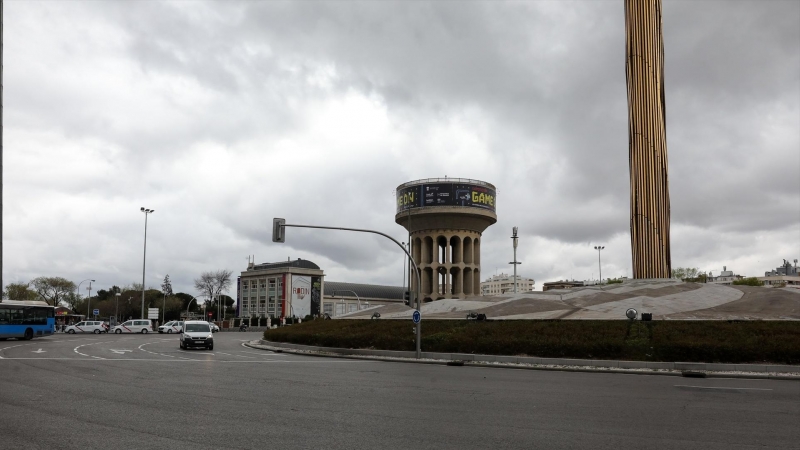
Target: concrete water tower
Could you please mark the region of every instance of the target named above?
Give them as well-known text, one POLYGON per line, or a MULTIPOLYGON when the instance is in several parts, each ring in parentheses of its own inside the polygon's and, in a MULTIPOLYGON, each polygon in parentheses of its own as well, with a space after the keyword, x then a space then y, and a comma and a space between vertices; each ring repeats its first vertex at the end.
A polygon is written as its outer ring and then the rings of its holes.
MULTIPOLYGON (((396 223, 408 229, 412 256, 419 266, 423 301, 465 297, 480 294, 481 269, 480 264, 480 253, 482 233, 489 226, 496 223, 496 189, 494 185, 478 180, 452 178, 431 178, 402 183, 396 190, 396 223)), ((416 277, 410 276, 411 291, 416 293, 416 277)))

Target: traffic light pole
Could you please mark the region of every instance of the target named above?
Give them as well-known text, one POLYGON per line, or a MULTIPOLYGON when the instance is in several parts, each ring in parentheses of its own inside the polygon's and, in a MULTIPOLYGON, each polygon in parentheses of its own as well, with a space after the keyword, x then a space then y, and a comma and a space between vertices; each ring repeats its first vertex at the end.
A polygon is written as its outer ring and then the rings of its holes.
MULTIPOLYGON (((417 285, 416 300, 416 309, 421 312, 421 282, 419 270, 417 265, 410 253, 400 242, 386 234, 375 230, 335 227, 294 224, 285 223, 285 220, 276 218, 273 222, 273 242, 285 242, 285 232, 284 227, 290 227, 350 231, 378 234, 389 239, 401 248, 408 257, 412 264, 418 281, 417 285)), ((418 360, 421 356, 421 320, 416 325, 416 357, 418 360)))

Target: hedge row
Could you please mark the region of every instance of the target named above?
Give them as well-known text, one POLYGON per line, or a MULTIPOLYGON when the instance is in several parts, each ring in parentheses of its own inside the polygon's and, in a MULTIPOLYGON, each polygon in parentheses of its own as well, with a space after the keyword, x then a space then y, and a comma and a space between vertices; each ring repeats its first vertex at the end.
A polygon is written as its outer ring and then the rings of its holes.
MULTIPOLYGON (((425 320, 423 324, 422 351, 592 359, 736 363, 759 363, 800 364, 800 322, 788 321, 661 321, 645 322, 577 320, 567 321, 495 321, 481 322, 461 320, 425 320)), ((412 321, 388 320, 312 320, 301 324, 264 331, 264 338, 269 341, 333 347, 414 351, 415 341, 412 321)))

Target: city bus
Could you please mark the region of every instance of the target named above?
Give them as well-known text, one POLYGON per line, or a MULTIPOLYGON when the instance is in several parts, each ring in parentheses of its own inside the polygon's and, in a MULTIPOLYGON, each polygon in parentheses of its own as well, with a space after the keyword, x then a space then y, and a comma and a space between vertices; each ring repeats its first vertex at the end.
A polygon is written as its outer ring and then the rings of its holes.
POLYGON ((0 340, 4 340, 8 338, 14 338, 28 340, 36 337, 53 335, 55 322, 54 313, 54 307, 49 305, 43 301, 23 301, 5 300, 0 303, 0 340))

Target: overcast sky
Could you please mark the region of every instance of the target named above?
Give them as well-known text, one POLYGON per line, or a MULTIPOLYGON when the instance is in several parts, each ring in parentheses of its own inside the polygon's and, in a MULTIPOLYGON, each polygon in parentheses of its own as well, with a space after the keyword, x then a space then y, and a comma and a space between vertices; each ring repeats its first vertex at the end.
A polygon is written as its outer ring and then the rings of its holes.
MULTIPOLYGON (((321 265, 330 281, 400 285, 404 276, 401 252, 384 238, 340 232, 288 229, 285 245, 270 241, 272 217, 285 217, 288 222, 378 229, 406 241, 406 230, 394 223, 394 189, 403 182, 428 177, 464 177, 496 184, 498 222, 485 231, 482 246, 483 278, 511 269, 511 227, 519 226, 519 274, 543 282, 569 278, 598 278, 597 245, 604 245, 602 276, 631 276, 624 14, 622 1, 434 2, 167 2, 25 1, 4 2, 4 190, 3 283, 47 276, 97 280, 94 289, 141 282, 145 217, 139 207, 156 209, 148 218, 146 284, 157 288, 168 273, 176 291, 193 292, 192 282, 201 272, 225 268, 240 273, 252 254, 257 263, 303 258, 321 265)), ((673 267, 695 267, 718 274, 723 265, 741 275, 759 276, 788 259, 800 258, 800 1, 682 1, 664 0, 665 75, 673 267)))

